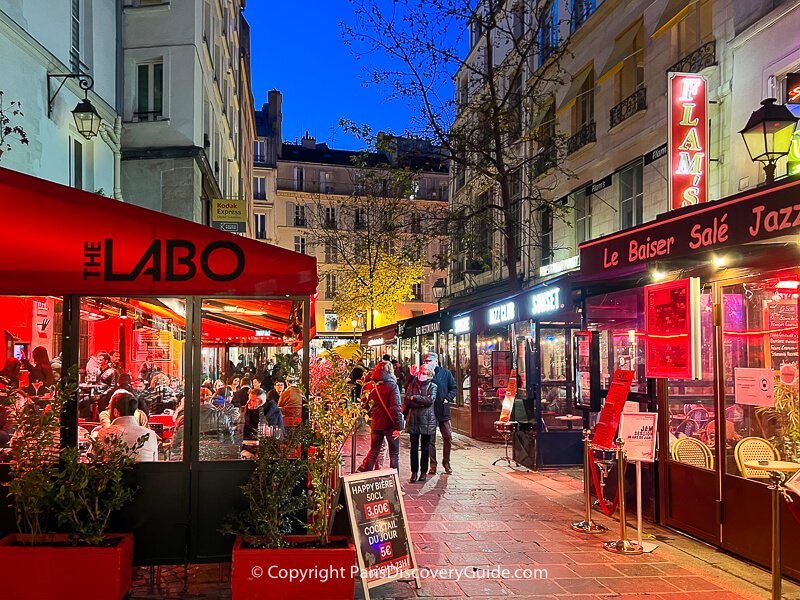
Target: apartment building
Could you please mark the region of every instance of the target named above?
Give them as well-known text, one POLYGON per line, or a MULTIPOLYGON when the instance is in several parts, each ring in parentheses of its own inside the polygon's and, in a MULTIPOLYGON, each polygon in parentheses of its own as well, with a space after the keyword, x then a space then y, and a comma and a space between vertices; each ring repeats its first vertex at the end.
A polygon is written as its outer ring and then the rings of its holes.
POLYGON ((119 8, 115 2, 106 3, 75 0, 68 2, 0 0, 0 52, 3 64, 1 86, 3 110, 12 128, 19 125, 27 135, 28 143, 24 145, 16 135, 6 137, 0 162, 1 166, 67 185, 121 199, 119 174, 120 78, 117 68, 117 21, 119 8), (102 120, 96 135, 88 137, 79 132, 72 112, 86 97, 102 120), (13 103, 19 103, 21 115, 13 115, 13 103))
POLYGON ((244 0, 200 0, 193 2, 125 0, 122 17, 123 71, 124 75, 123 134, 123 188, 127 201, 203 224, 211 224, 211 199, 243 200, 246 214, 250 214, 250 172, 253 127, 245 122, 250 116, 249 74, 245 63, 249 58, 249 32, 242 15, 244 0))

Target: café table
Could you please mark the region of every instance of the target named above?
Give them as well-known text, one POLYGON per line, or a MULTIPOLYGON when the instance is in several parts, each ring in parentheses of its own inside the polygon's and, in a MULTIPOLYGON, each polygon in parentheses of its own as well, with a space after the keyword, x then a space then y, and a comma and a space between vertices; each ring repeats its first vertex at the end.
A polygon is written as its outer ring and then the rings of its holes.
POLYGON ((583 417, 578 415, 564 415, 555 417, 555 419, 561 421, 565 421, 568 429, 572 429, 574 422, 583 420, 583 417))
POLYGON ((744 462, 744 466, 749 469, 768 472, 771 480, 770 488, 772 492, 772 600, 781 600, 782 593, 781 556, 781 506, 782 488, 789 476, 800 470, 800 463, 785 461, 752 460, 744 462))

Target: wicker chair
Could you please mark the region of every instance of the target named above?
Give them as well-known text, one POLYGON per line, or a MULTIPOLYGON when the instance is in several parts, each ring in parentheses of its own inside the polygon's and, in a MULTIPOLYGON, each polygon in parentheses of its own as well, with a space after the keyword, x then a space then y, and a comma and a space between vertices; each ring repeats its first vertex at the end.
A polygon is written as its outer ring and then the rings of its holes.
POLYGON ((670 449, 672 460, 704 469, 713 470, 714 466, 714 460, 711 451, 707 445, 697 439, 689 437, 684 437, 676 440, 672 445, 670 449))
POLYGON ((770 474, 766 471, 749 469, 743 465, 747 461, 769 460, 770 461, 779 460, 779 455, 778 451, 770 442, 765 439, 757 437, 746 437, 739 441, 734 450, 734 455, 737 466, 743 477, 747 479, 768 479, 770 474))

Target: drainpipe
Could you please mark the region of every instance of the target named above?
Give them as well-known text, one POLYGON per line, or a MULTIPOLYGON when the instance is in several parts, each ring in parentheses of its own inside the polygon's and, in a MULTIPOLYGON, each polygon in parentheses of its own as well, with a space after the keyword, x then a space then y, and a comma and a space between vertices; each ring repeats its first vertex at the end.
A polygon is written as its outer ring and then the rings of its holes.
POLYGON ((104 122, 99 131, 100 136, 112 151, 114 155, 113 196, 116 200, 123 201, 121 189, 121 140, 122 118, 118 115, 115 119, 113 129, 104 122))

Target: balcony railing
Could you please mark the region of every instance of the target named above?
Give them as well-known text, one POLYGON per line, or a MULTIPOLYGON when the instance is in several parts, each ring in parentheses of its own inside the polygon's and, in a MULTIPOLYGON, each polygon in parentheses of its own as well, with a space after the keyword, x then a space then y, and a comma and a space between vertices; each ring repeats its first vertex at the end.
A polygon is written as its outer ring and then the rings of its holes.
POLYGON ((556 150, 554 146, 549 146, 537 154, 533 159, 531 164, 532 176, 535 178, 545 173, 556 166, 556 150))
POLYGON ((594 121, 586 124, 572 136, 567 139, 566 147, 566 151, 568 155, 576 152, 588 144, 596 141, 596 125, 594 121))
POLYGON ((610 128, 613 128, 635 114, 646 109, 646 87, 641 87, 610 110, 610 128))
MULTIPOLYGON (((290 178, 277 178, 277 189, 283 191, 291 191, 315 194, 333 194, 345 196, 374 197, 378 198, 384 196, 384 190, 377 185, 366 187, 362 184, 357 184, 345 178, 334 182, 300 181, 290 178)), ((440 189, 430 186, 426 189, 414 192, 414 200, 447 200, 446 192, 444 198, 440 198, 440 189)), ((394 194, 403 194, 406 198, 411 194, 408 190, 400 190, 394 191, 389 188, 388 193, 390 197, 401 197, 394 194)))
POLYGON ((163 110, 154 110, 152 111, 136 111, 133 113, 134 117, 134 121, 140 122, 151 121, 157 121, 163 119, 163 110))
POLYGON ((692 73, 697 73, 707 67, 716 65, 716 40, 712 40, 703 44, 698 48, 677 62, 668 69, 667 72, 692 73))

